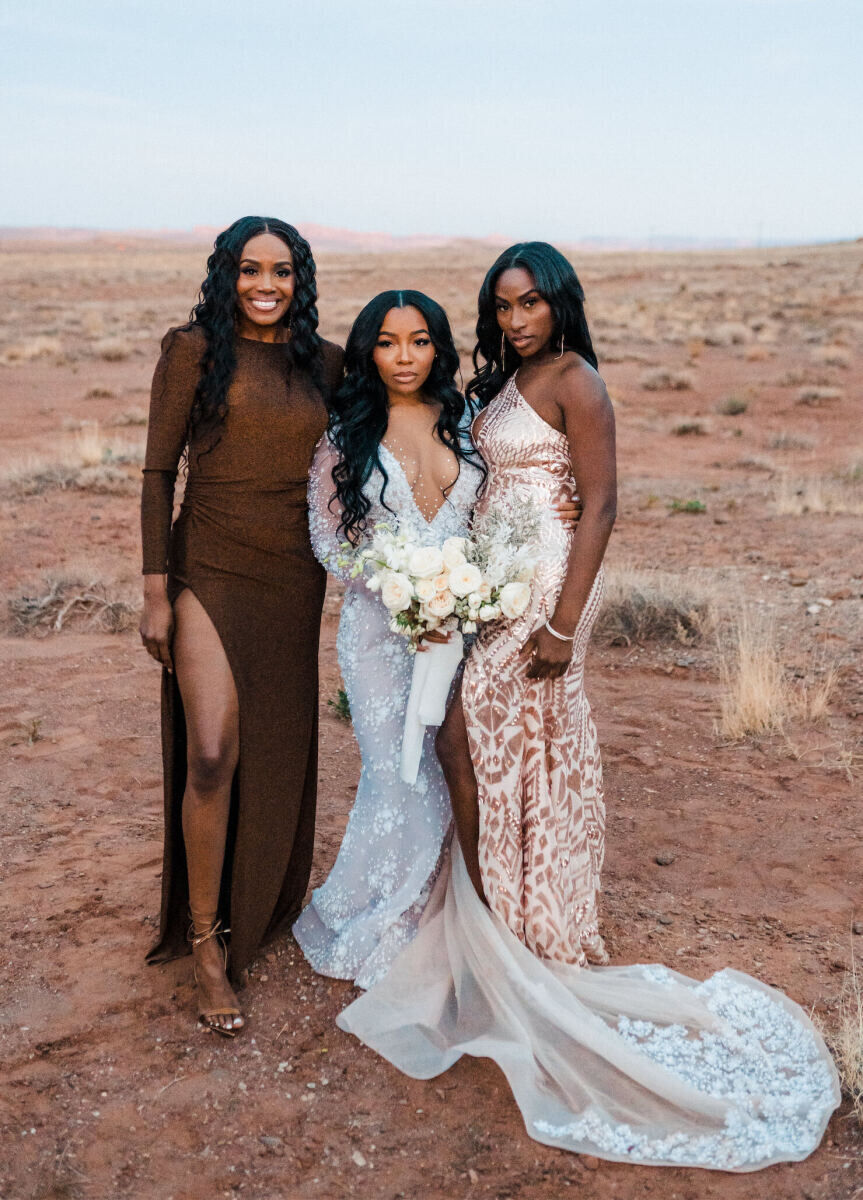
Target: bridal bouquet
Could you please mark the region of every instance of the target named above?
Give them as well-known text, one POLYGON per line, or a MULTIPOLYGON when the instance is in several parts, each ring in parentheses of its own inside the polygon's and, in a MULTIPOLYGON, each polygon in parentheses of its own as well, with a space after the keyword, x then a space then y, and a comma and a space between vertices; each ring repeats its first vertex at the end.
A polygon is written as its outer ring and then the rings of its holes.
POLYGON ((476 633, 481 623, 520 617, 528 607, 535 562, 530 545, 539 523, 538 512, 521 508, 517 515, 499 511, 480 518, 469 537, 450 537, 439 547, 422 543, 410 527, 397 527, 383 521, 377 524, 369 542, 360 549, 344 543, 338 565, 350 568, 352 579, 366 573, 365 586, 378 595, 390 615, 390 630, 408 639, 408 653, 415 653, 423 635, 436 629, 449 634, 447 642, 427 642, 415 660, 402 744, 401 777, 408 784, 416 781, 426 726, 442 724, 452 681, 463 656, 463 635, 476 633))

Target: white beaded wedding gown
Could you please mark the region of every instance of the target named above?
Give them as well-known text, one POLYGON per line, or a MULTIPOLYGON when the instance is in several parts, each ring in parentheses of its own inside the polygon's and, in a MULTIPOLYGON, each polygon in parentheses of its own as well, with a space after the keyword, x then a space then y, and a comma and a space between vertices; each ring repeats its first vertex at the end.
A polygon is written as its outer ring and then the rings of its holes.
MULTIPOLYGON (((448 793, 434 749, 434 728, 426 732, 416 783, 409 785, 400 780, 400 748, 414 661, 404 638, 389 631, 390 616, 377 594, 368 591, 361 576, 353 580, 337 563, 341 542, 337 504, 328 507, 335 489, 331 474, 338 457, 325 435, 317 447, 310 475, 309 508, 312 545, 319 560, 346 584, 337 640, 338 657, 362 760, 360 781, 344 838, 332 871, 293 926, 293 933, 311 966, 321 975, 349 979, 366 989, 385 973, 398 953, 413 937, 438 871, 452 818, 448 793)), ((439 546, 450 536, 465 536, 482 474, 477 467, 462 460, 458 479, 432 520, 423 518, 398 459, 382 444, 379 452, 389 481, 381 504, 382 474, 375 468, 363 490, 370 501, 369 526, 385 520, 413 530, 418 544, 439 546)))
MULTIPOLYGON (((568 560, 571 534, 546 517, 536 538, 537 569, 528 613, 514 622, 483 626, 464 669, 462 699, 480 803, 480 865, 489 908, 477 898, 456 841, 432 893, 417 935, 380 982, 339 1014, 338 1023, 411 1077, 426 1079, 445 1071, 464 1054, 491 1058, 504 1070, 530 1136, 549 1145, 619 1161, 745 1171, 806 1157, 818 1144, 840 1096, 836 1070, 822 1039, 801 1009, 780 992, 729 968, 700 983, 659 965, 607 966, 595 910, 604 846, 602 776, 596 733, 583 687, 584 653, 599 604, 600 573, 575 633, 573 660, 562 679, 530 681, 517 651, 554 608, 568 560)), ((519 501, 545 509, 566 490, 575 493, 567 441, 532 409, 511 379, 486 413, 476 439, 490 472, 476 514, 519 501)))

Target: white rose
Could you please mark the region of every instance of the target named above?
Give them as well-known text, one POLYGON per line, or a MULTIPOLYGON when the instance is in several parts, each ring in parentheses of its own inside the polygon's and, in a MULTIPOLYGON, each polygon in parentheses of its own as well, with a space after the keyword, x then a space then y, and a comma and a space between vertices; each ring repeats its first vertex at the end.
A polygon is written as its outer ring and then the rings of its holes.
POLYGON ((488 601, 491 599, 492 591, 492 587, 485 579, 477 590, 480 597, 483 601, 488 601))
POLYGON ((372 592, 378 592, 381 587, 381 580, 378 575, 374 575, 366 580, 366 588, 372 592))
POLYGON ((480 570, 473 564, 465 563, 450 570, 450 590, 458 597, 468 596, 479 588, 482 582, 482 576, 480 570))
POLYGON ((450 590, 436 593, 424 606, 427 611, 433 618, 442 619, 452 614, 455 608, 455 598, 450 590))
POLYGON ((483 621, 491 621, 497 619, 501 614, 501 610, 498 605, 490 604, 483 604, 479 610, 479 618, 483 621))
POLYGON ((408 563, 408 569, 412 575, 418 578, 432 578, 440 573, 444 565, 441 551, 435 547, 421 547, 413 552, 408 563))
POLYGON ((481 593, 477 591, 473 591, 468 597, 468 603, 473 608, 479 608, 483 601, 481 593))
POLYGON ((499 601, 501 611, 506 618, 513 619, 519 617, 526 611, 530 600, 530 586, 524 582, 510 582, 502 588, 499 601))
POLYGON ((443 592, 449 590, 449 575, 448 571, 444 571, 437 575, 432 582, 436 592, 443 592))
POLYGON ((459 566, 466 562, 464 550, 466 543, 466 539, 459 537, 451 537, 446 539, 441 548, 444 563, 447 567, 452 568, 459 566))
POLYGON ((392 572, 385 577, 381 589, 381 598, 385 606, 393 613, 397 613, 403 611, 409 607, 412 599, 413 591, 410 579, 405 575, 398 572, 392 572))
POLYGON ((420 601, 425 602, 429 601, 436 593, 435 585, 433 581, 426 579, 419 579, 415 586, 415 591, 416 595, 420 601))

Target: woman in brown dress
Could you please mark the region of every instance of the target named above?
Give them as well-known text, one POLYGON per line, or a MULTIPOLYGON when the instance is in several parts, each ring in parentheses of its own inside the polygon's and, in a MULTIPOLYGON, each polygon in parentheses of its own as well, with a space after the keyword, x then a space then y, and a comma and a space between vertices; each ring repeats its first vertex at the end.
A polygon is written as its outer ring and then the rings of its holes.
POLYGON ((153 382, 142 501, 144 600, 141 636, 149 652, 163 665, 162 739, 165 781, 165 838, 160 939, 147 958, 156 963, 187 953, 188 918, 203 1027, 231 1037, 244 1024, 230 981, 236 982, 264 939, 296 918, 306 890, 312 860, 317 766, 317 652, 326 574, 313 555, 309 539, 306 494, 311 455, 327 424, 327 396, 341 378, 343 351, 318 337, 314 262, 308 244, 293 227, 275 219, 245 217, 218 236, 191 322, 166 334, 153 382), (184 455, 188 475, 180 514, 172 526, 174 486, 184 455), (222 937, 230 931, 230 954, 222 937))

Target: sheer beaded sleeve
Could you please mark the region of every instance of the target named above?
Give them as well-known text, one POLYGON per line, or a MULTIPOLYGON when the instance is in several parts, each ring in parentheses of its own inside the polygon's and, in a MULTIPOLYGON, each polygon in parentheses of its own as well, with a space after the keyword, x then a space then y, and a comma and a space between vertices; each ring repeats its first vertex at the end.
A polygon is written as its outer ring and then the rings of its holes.
POLYGON ((179 462, 187 441, 188 423, 200 370, 200 361, 205 345, 203 335, 194 329, 171 329, 162 341, 162 352, 153 377, 141 504, 143 574, 166 574, 175 484, 179 462))
POLYGON ((349 571, 338 567, 337 560, 344 539, 339 532, 341 508, 336 497, 332 471, 338 460, 337 452, 325 433, 317 445, 310 473, 308 495, 311 542, 315 555, 330 573, 345 582, 350 579, 349 571))

